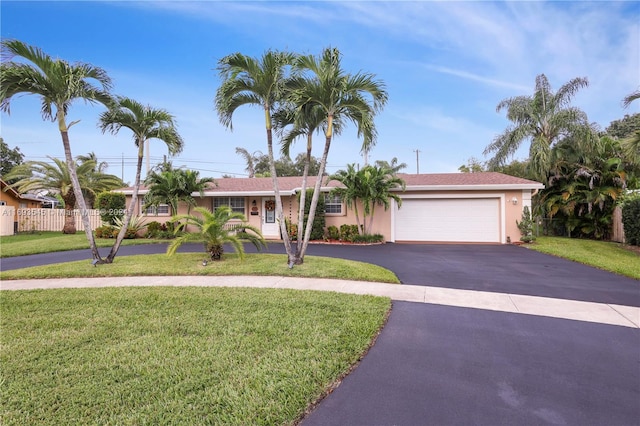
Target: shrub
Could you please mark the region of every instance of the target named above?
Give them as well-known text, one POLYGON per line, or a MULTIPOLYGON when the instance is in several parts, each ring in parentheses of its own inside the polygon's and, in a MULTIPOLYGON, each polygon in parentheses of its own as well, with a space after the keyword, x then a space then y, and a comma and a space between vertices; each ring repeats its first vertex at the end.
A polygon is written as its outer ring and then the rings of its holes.
POLYGON ((344 224, 340 226, 340 238, 341 240, 351 242, 355 236, 359 235, 358 229, 358 225, 352 225, 344 224))
MULTIPOLYGON (((315 210, 315 214, 310 237, 310 240, 321 240, 324 236, 324 229, 326 224, 325 215, 325 204, 324 195, 321 193, 318 199, 318 202, 315 210)), ((306 226, 309 212, 313 195, 313 189, 307 189, 305 198, 304 221, 304 226, 306 226)), ((298 201, 300 199, 298 195, 298 201)))
POLYGON ((296 240, 298 236, 298 225, 293 223, 288 219, 290 218, 285 218, 285 223, 288 235, 291 240, 296 240))
POLYGON ((360 235, 356 234, 358 235, 353 236, 351 240, 352 242, 357 243, 377 243, 382 242, 384 241, 384 237, 380 234, 368 234, 360 235))
POLYGON ((524 206, 522 214, 522 219, 519 223, 516 219, 517 226, 520 231, 521 235, 520 240, 526 243, 529 243, 535 240, 536 238, 533 233, 534 222, 531 217, 530 211, 528 206, 524 206))
POLYGON ((114 225, 115 223, 115 219, 124 217, 126 205, 126 198, 123 193, 101 192, 96 198, 95 205, 100 211, 101 220, 107 224, 114 225))
POLYGON ((338 240, 340 237, 340 231, 338 227, 332 225, 327 228, 327 238, 331 240, 338 240))
MULTIPOLYGON (((131 239, 136 238, 138 232, 147 227, 142 223, 143 217, 141 216, 132 216, 129 222, 126 233, 124 238, 131 239)), ((114 220, 115 224, 114 226, 119 233, 124 224, 124 222, 121 218, 117 218, 114 220)), ((117 232, 116 235, 114 238, 117 237, 117 232)))
POLYGON ((170 239, 175 238, 173 230, 174 226, 172 222, 167 222, 163 224, 156 221, 152 221, 146 225, 146 232, 144 236, 145 238, 162 239, 170 239))
POLYGON ((94 230, 96 238, 113 238, 113 233, 115 229, 115 234, 117 237, 117 230, 114 226, 110 225, 104 225, 100 227, 98 227, 94 230))
POLYGON ((636 197, 626 200, 622 207, 622 219, 626 243, 633 245, 640 245, 640 197, 636 197))

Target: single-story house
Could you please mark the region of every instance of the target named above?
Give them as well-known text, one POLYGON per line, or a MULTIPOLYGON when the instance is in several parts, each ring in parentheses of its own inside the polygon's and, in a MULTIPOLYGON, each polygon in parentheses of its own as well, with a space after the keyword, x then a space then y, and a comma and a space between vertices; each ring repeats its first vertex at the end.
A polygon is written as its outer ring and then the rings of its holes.
MULTIPOLYGON (((494 172, 478 173, 398 174, 406 183, 406 190, 397 190, 402 202, 401 206, 392 201, 390 209, 386 211, 381 207, 376 208, 372 232, 382 234, 387 242, 495 243, 505 243, 519 240, 520 234, 516 222, 521 220, 524 206, 531 208, 531 196, 544 187, 541 183, 494 172)), ((202 199, 195 195, 198 205, 213 209, 222 205, 229 205, 233 210, 245 214, 249 223, 259 228, 266 239, 280 239, 280 232, 273 207, 274 192, 271 178, 221 178, 207 188, 202 199)), ((328 196, 329 191, 340 183, 333 181, 324 183, 322 190, 325 194, 326 225, 356 224, 353 209, 348 209, 342 200, 328 196)), ((278 179, 285 216, 296 224, 298 211, 297 194, 301 188, 302 177, 282 177, 278 179)), ((166 222, 172 216, 168 205, 161 205, 155 210, 143 211, 141 205, 137 214, 146 215, 146 221, 166 222)), ((118 190, 127 196, 127 207, 130 201, 133 187, 118 190)), ((140 187, 140 198, 144 197, 148 189, 140 187)), ((186 213, 187 207, 180 205, 178 213, 186 213)), ((313 186, 316 177, 308 179, 308 186, 313 186)))
POLYGON ((17 232, 19 218, 18 213, 18 209, 29 208, 42 208, 42 199, 32 194, 21 194, 7 184, 4 180, 0 179, 0 206, 2 209, 0 229, 2 229, 2 235, 10 235, 17 232), (11 213, 10 208, 13 208, 11 213))

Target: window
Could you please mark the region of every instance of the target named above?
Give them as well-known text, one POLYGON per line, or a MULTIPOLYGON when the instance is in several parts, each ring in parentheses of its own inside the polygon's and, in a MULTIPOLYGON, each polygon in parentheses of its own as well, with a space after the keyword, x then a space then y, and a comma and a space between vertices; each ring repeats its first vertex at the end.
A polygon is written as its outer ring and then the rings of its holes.
POLYGON ((214 210, 221 206, 225 205, 231 207, 232 211, 238 213, 245 214, 245 197, 214 197, 213 202, 213 206, 214 210))
POLYGON ((325 214, 342 214, 342 199, 338 196, 330 196, 329 194, 325 194, 325 214))
POLYGON ((165 204, 160 204, 157 206, 151 206, 146 209, 145 214, 146 215, 155 215, 153 216, 169 215, 169 205, 165 204))

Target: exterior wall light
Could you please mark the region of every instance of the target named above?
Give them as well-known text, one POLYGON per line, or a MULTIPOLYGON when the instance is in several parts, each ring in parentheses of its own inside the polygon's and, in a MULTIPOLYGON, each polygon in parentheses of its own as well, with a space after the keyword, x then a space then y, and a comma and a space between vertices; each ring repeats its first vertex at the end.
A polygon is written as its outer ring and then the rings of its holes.
POLYGON ((513 205, 517 205, 518 201, 519 200, 515 197, 514 196, 511 200, 511 201, 513 205))

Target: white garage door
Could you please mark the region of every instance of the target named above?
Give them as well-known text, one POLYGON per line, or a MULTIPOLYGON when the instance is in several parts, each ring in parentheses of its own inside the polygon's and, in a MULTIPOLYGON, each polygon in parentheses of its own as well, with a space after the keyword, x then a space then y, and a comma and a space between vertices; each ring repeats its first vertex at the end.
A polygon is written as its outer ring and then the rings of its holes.
POLYGON ((467 242, 500 242, 500 224, 499 199, 495 198, 487 199, 403 199, 402 206, 395 214, 395 241, 467 242))

